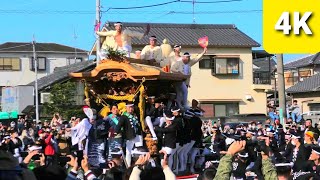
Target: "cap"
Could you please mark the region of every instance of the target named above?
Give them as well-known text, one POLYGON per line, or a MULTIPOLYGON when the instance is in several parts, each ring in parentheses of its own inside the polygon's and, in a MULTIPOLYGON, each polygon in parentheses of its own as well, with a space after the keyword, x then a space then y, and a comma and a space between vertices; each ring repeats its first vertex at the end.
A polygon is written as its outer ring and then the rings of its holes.
POLYGON ((154 96, 148 96, 148 99, 154 99, 156 97, 154 96))
POLYGON ((10 136, 5 136, 4 139, 10 139, 10 136))
POLYGON ((257 122, 257 125, 261 125, 262 123, 261 122, 257 122))
POLYGON ((190 57, 190 53, 186 52, 183 54, 183 56, 190 57))
POLYGON ((151 36, 150 35, 149 40, 157 40, 156 36, 151 36))

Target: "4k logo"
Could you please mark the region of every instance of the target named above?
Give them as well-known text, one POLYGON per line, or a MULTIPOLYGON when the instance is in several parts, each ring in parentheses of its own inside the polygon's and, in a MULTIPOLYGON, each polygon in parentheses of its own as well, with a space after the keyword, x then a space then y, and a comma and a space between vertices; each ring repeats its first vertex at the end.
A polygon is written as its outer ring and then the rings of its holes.
MULTIPOLYGON (((301 28, 307 35, 312 35, 312 32, 310 28, 307 23, 310 18, 311 16, 312 18, 312 12, 305 12, 301 18, 300 17, 300 13, 298 12, 294 12, 293 15, 293 26, 294 34, 299 36, 301 28)), ((275 25, 275 30, 282 31, 283 31, 283 34, 288 35, 289 35, 291 30, 292 30, 292 25, 290 25, 290 13, 288 12, 283 12, 282 14, 275 25)))

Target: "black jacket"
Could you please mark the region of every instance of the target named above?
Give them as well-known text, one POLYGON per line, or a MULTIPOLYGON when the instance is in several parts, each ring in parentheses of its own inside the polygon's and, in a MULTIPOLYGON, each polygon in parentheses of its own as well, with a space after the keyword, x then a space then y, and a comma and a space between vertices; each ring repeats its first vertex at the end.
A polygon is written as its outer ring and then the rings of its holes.
POLYGON ((177 130, 177 123, 173 122, 175 123, 173 123, 167 127, 160 127, 156 126, 155 129, 155 131, 163 134, 163 147, 168 147, 173 149, 176 148, 176 144, 177 130))
POLYGON ((145 110, 146 116, 150 116, 152 120, 153 120, 158 117, 162 116, 162 108, 155 108, 155 106, 156 105, 147 103, 146 106, 145 110))
MULTIPOLYGON (((309 159, 310 153, 307 149, 302 143, 299 148, 298 154, 297 155, 296 160, 293 167, 293 171, 296 172, 297 172, 304 169, 304 163, 309 159)), ((291 162, 293 158, 293 156, 294 148, 293 148, 291 156, 291 162)))
POLYGON ((139 119, 137 119, 138 123, 137 126, 137 130, 134 129, 136 128, 133 128, 130 121, 128 117, 124 115, 122 115, 119 120, 118 124, 115 131, 118 134, 123 126, 123 131, 122 136, 123 134, 124 139, 129 140, 134 139, 137 135, 141 135, 142 133, 142 132, 140 124, 139 119))
POLYGON ((192 117, 190 121, 191 129, 191 140, 195 141, 195 143, 194 147, 199 147, 201 144, 203 136, 202 129, 201 130, 202 124, 202 120, 198 117, 193 117, 193 119, 192 117))

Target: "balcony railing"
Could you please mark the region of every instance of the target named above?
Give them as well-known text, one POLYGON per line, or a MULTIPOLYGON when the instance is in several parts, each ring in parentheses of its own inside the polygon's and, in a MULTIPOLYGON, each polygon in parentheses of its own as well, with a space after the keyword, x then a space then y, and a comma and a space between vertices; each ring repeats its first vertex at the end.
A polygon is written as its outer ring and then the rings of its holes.
POLYGON ((253 79, 253 84, 266 84, 270 85, 271 84, 271 80, 270 77, 257 77, 259 78, 255 77, 253 79))

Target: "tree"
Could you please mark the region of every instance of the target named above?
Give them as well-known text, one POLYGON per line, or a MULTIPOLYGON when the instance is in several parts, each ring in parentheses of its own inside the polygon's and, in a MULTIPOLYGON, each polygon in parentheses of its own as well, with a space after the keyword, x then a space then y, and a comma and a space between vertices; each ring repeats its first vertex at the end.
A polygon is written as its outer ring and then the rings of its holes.
POLYGON ((50 91, 50 102, 48 103, 44 103, 44 113, 48 115, 52 115, 57 112, 65 119, 68 119, 73 116, 79 116, 83 114, 82 109, 75 105, 76 85, 76 84, 77 83, 68 81, 69 82, 63 83, 58 83, 54 85, 53 86, 50 91))

